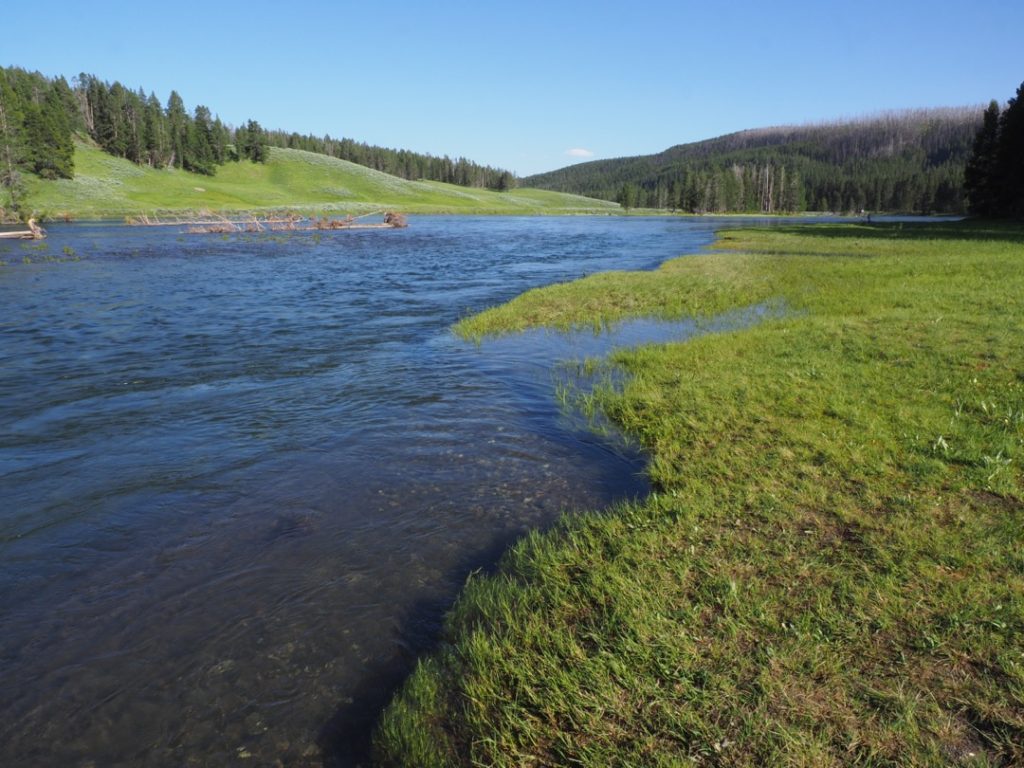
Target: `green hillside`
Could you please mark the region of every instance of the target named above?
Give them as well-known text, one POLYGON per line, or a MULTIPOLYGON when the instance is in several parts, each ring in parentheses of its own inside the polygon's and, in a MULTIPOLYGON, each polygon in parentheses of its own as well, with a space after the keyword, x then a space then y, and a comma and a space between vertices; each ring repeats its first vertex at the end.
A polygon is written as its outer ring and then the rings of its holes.
POLYGON ((246 161, 219 166, 215 176, 202 176, 176 169, 159 171, 108 155, 99 149, 78 141, 75 146, 73 179, 27 179, 29 194, 27 207, 51 217, 67 214, 75 218, 107 218, 142 213, 207 209, 219 211, 293 209, 311 212, 362 212, 385 208, 411 213, 447 213, 546 214, 607 213, 621 210, 617 204, 573 195, 534 189, 518 189, 502 193, 435 182, 407 181, 349 162, 299 150, 274 148, 266 165, 246 161))

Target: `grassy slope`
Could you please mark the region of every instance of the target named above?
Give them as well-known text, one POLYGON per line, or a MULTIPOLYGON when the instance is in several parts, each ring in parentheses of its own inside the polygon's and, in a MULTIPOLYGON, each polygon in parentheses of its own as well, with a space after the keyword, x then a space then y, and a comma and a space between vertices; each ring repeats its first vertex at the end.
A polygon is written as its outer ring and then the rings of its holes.
POLYGON ((52 181, 30 179, 29 206, 53 216, 67 212, 78 218, 106 217, 158 211, 211 209, 220 210, 301 209, 305 210, 359 212, 387 208, 412 213, 443 212, 525 214, 619 212, 617 205, 581 197, 531 189, 522 189, 501 193, 434 182, 410 182, 348 162, 298 150, 272 149, 270 162, 262 166, 247 162, 221 165, 215 177, 206 177, 175 170, 156 170, 135 165, 80 142, 75 149, 75 179, 52 181))
POLYGON ((710 313, 775 297, 785 300, 789 313, 749 329, 621 353, 614 361, 632 374, 623 392, 602 391, 600 407, 646 446, 658 492, 649 499, 605 514, 569 517, 557 530, 528 537, 508 554, 496 576, 472 579, 449 618, 441 647, 418 668, 383 717, 376 744, 381 764, 427 765, 1024 765, 1024 379, 1024 228, 930 225, 926 228, 882 225, 754 230, 723 235, 724 252, 677 259, 654 273, 618 273, 533 292, 462 326, 467 335, 499 333, 528 324, 562 326, 640 314, 710 313))

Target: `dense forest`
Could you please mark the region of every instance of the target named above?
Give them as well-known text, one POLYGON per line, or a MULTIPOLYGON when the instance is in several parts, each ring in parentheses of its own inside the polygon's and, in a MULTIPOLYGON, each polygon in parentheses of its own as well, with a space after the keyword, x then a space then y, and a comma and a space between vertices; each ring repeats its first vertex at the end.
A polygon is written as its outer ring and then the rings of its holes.
POLYGON ((893 211, 923 213, 960 213, 964 211, 963 171, 981 118, 976 107, 895 112, 853 121, 748 130, 705 141, 673 147, 657 155, 589 162, 522 179, 524 185, 618 201, 628 208, 636 206, 702 212, 893 211))
POLYGON ((440 157, 406 150, 397 150, 360 143, 348 138, 335 139, 328 135, 320 137, 274 130, 267 133, 268 141, 271 146, 304 150, 327 155, 352 162, 408 180, 432 180, 470 187, 489 188, 504 192, 516 186, 516 178, 510 171, 477 164, 462 157, 453 160, 447 156, 440 157))
POLYGON ((276 130, 268 131, 253 119, 236 128, 225 124, 206 106, 198 105, 189 113, 181 96, 173 90, 165 105, 152 93, 127 88, 118 82, 108 83, 93 75, 79 74, 70 85, 64 77, 52 78, 16 67, 0 68, 0 187, 9 206, 16 209, 24 193, 24 173, 49 179, 74 177, 74 135, 88 137, 107 153, 155 168, 176 168, 212 176, 220 164, 245 159, 263 163, 269 155, 268 146, 295 148, 329 155, 411 180, 426 179, 462 185, 506 190, 516 185, 512 173, 468 161, 379 147, 327 135, 321 138, 276 130))
POLYGON ((1024 218, 1024 82, 1003 111, 997 101, 992 101, 984 113, 981 127, 977 133, 965 171, 965 182, 969 211, 974 215, 985 217, 1024 218))
POLYGON ((75 94, 63 78, 51 80, 16 69, 0 69, 0 187, 15 197, 20 190, 22 174, 26 172, 35 174, 43 178, 70 178, 73 173, 73 130, 78 127, 75 94))

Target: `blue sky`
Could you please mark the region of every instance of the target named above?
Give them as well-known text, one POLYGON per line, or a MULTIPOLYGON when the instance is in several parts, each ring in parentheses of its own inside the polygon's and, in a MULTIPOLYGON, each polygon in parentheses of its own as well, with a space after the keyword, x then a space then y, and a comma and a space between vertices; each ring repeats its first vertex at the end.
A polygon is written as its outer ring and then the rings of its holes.
POLYGON ((232 125, 253 117, 262 125, 438 154, 460 155, 526 175, 589 159, 648 153, 745 128, 826 120, 900 108, 976 104, 1009 99, 1024 79, 1024 3, 1005 0, 877 2, 645 2, 453 2, 269 2, 37 2, 9 3, 1 13, 0 62, 69 78, 83 71, 155 92, 163 102, 177 88, 189 109, 203 103, 232 125))

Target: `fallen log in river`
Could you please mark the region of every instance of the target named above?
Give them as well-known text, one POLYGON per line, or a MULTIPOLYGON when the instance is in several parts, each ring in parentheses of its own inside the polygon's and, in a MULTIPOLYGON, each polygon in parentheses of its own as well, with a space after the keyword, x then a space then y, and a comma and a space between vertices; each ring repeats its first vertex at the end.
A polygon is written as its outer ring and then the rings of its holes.
POLYGON ((41 239, 45 238, 46 234, 44 230, 36 224, 35 219, 29 219, 27 223, 28 230, 19 230, 8 232, 0 232, 0 239, 41 239))

